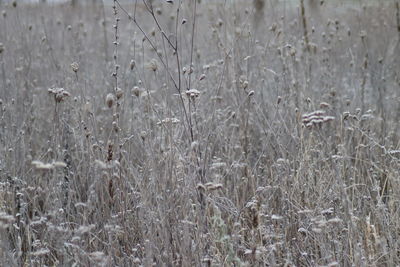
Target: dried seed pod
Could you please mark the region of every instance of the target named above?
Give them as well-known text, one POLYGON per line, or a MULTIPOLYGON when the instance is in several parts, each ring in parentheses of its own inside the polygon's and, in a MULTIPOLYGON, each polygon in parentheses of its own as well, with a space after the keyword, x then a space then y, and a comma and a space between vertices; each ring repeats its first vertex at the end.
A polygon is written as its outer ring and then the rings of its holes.
POLYGON ((149 69, 154 72, 156 72, 158 68, 158 63, 156 59, 152 59, 148 64, 148 69, 149 69))
POLYGON ((135 68, 136 64, 135 60, 132 59, 130 62, 130 70, 133 70, 135 68))
POLYGON ((186 95, 189 97, 194 98, 198 97, 200 95, 200 91, 199 91, 196 89, 191 89, 186 91, 186 95))
POLYGON ((106 105, 110 108, 112 108, 113 105, 115 100, 115 96, 113 94, 109 93, 108 95, 107 93, 106 100, 106 105))
POLYGON ((50 94, 54 95, 54 97, 57 103, 63 102, 65 98, 70 96, 70 93, 68 92, 63 88, 51 88, 47 90, 50 94))
POLYGON ((70 66, 72 70, 76 73, 78 72, 79 68, 79 64, 77 62, 73 62, 70 66))
POLYGON ((117 99, 120 100, 118 99, 122 98, 123 94, 123 90, 120 88, 116 88, 115 92, 116 94, 117 99))
POLYGON ((132 89, 132 93, 137 97, 141 96, 140 95, 140 90, 138 86, 136 86, 132 89))

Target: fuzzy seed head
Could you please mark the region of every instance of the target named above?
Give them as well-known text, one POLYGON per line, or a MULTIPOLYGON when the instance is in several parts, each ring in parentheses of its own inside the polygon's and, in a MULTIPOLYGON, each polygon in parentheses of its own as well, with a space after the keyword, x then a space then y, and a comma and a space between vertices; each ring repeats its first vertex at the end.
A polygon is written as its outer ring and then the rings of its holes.
POLYGON ((112 108, 113 104, 114 104, 115 98, 113 94, 109 93, 108 95, 107 93, 106 100, 106 105, 110 108, 112 108))
POLYGON ((68 93, 64 88, 52 88, 48 89, 49 94, 53 95, 54 97, 56 102, 59 103, 65 100, 65 98, 69 97, 70 95, 69 91, 68 93))
POLYGON ((152 59, 148 64, 148 67, 151 71, 156 72, 158 68, 158 63, 156 59, 152 59))
POLYGON ((140 95, 140 90, 138 86, 136 86, 132 89, 132 93, 137 97, 141 96, 140 95))
POLYGON ((195 98, 199 97, 200 93, 201 92, 196 89, 191 89, 186 91, 186 95, 191 98, 195 98))
POLYGON ((120 88, 116 88, 115 92, 116 94, 117 99, 120 100, 118 99, 122 98, 123 94, 123 90, 120 88))
POLYGON ((79 68, 79 64, 77 62, 73 62, 70 66, 72 70, 76 73, 78 72, 79 68))

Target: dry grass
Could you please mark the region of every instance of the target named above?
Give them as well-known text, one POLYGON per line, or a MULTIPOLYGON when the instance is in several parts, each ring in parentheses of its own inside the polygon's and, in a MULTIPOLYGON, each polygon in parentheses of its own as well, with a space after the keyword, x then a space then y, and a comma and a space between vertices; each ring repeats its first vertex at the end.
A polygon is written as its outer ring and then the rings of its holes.
POLYGON ((296 4, 278 4, 274 1, 254 1, 255 8, 238 1, 215 3, 187 1, 181 5, 175 0, 173 4, 156 1, 150 4, 104 6, 0 5, 0 200, 0 259, 5 266, 339 266, 400 266, 400 179, 400 72, 400 30, 399 7, 392 1, 378 7, 358 1, 337 6, 330 1, 300 1, 296 4))

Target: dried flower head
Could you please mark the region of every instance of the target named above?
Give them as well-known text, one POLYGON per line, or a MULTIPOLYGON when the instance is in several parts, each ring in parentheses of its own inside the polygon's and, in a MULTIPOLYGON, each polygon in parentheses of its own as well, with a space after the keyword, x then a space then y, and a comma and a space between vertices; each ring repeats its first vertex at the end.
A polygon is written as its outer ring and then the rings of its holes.
POLYGON ((135 60, 132 59, 130 62, 130 70, 133 70, 135 68, 136 64, 135 60))
POLYGON ((73 62, 70 66, 72 70, 76 73, 78 72, 79 68, 79 64, 77 62, 73 62))
POLYGON ((138 86, 134 86, 132 90, 132 93, 137 97, 139 97, 141 92, 140 88, 138 86))
POLYGON ((200 91, 199 91, 196 89, 191 89, 186 91, 186 95, 189 97, 194 98, 198 97, 200 95, 200 91))
POLYGON ((158 68, 158 63, 156 59, 152 59, 147 65, 148 69, 154 72, 156 72, 158 68))
POLYGON ((106 100, 106 104, 110 109, 113 105, 115 100, 115 96, 113 94, 109 93, 108 95, 107 93, 106 100))
POLYGON ((116 88, 115 93, 118 100, 121 98, 122 98, 123 94, 123 90, 120 88, 116 88))
POLYGON ((54 96, 54 97, 57 103, 61 102, 65 100, 65 98, 70 96, 70 93, 68 92, 63 88, 52 88, 48 89, 49 94, 55 95, 54 96))
POLYGON ((143 141, 145 141, 145 140, 147 136, 147 132, 145 131, 141 131, 140 136, 143 141))

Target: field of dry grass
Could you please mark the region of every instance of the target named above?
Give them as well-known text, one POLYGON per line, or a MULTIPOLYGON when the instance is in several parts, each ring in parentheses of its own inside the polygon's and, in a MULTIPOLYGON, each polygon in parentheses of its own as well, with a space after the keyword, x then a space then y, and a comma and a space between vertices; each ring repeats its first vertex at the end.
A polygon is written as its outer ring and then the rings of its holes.
POLYGON ((300 0, 293 5, 271 1, 174 1, 145 2, 84 5, 46 5, 0 4, 0 260, 2 266, 400 266, 400 28, 399 1, 386 1, 380 6, 356 1, 346 5, 334 4, 330 1, 300 0))

